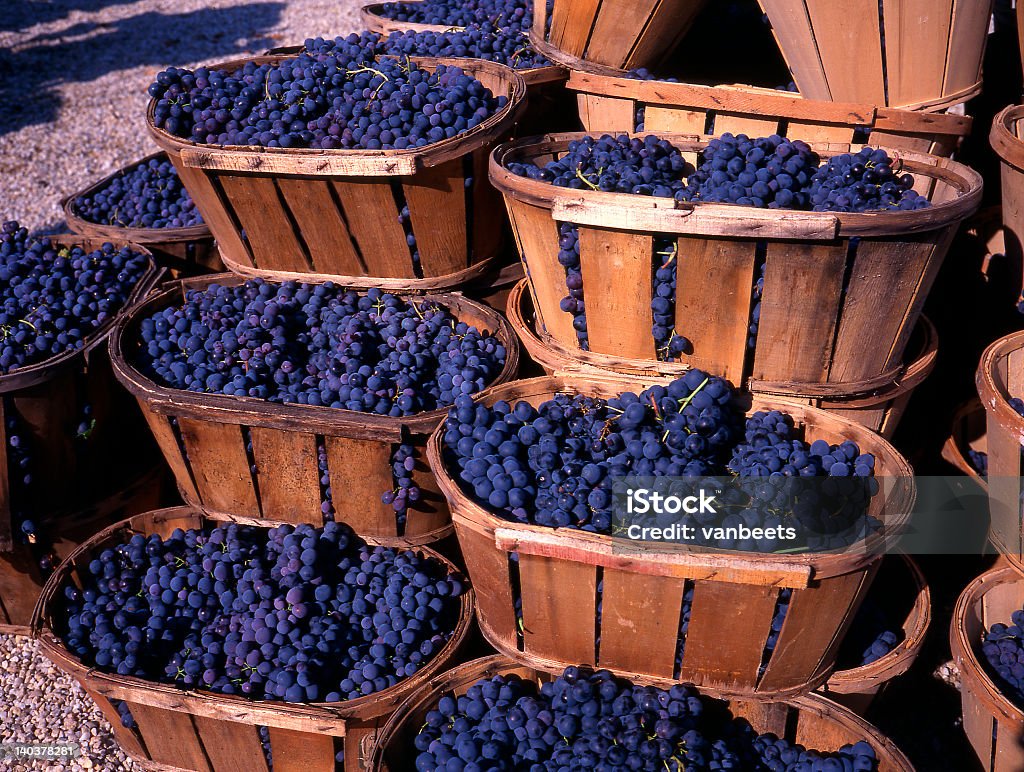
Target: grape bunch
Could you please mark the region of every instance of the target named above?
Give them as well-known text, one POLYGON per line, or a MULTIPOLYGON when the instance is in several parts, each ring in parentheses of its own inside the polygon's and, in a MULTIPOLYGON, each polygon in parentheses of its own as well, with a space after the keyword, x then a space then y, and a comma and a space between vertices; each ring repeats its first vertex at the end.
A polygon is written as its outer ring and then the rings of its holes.
POLYGON ((506 65, 517 70, 530 69, 552 65, 549 60, 534 50, 526 31, 514 26, 502 26, 489 22, 471 25, 463 29, 446 30, 442 32, 405 30, 392 32, 382 43, 383 50, 389 55, 422 56, 483 59, 506 65))
POLYGON ((115 699, 111 699, 112 704, 119 716, 121 725, 127 729, 135 729, 137 725, 129 707, 128 703, 122 700, 115 699))
POLYGON ((807 194, 815 211, 859 212, 888 209, 906 211, 917 210, 929 207, 931 202, 925 197, 913 190, 914 178, 909 174, 899 175, 894 167, 899 165, 883 150, 866 147, 856 153, 848 153, 832 157, 813 174, 807 194))
POLYGON ((387 2, 382 5, 381 15, 389 19, 420 24, 443 25, 451 27, 461 27, 488 22, 492 22, 500 26, 514 26, 523 30, 528 30, 532 24, 532 4, 521 0, 468 0, 464 3, 460 0, 423 0, 419 2, 387 2))
POLYGON ((681 684, 665 690, 617 679, 608 672, 570 666, 560 675, 538 686, 515 675, 500 675, 477 681, 463 695, 443 694, 430 712, 414 740, 416 771, 425 772, 448 770, 590 769, 697 770, 745 769, 751 772, 821 770, 878 770, 876 751, 865 741, 843 746, 835 754, 812 751, 771 734, 758 735, 746 721, 732 716, 724 706, 681 684))
POLYGON ((983 635, 982 652, 989 667, 1008 694, 1007 696, 1017 705, 1024 705, 1024 610, 1015 610, 1011 616, 1011 624, 995 623, 983 635))
POLYGON ((64 586, 66 627, 59 632, 70 651, 89 666, 111 673, 256 699, 295 702, 339 702, 377 693, 392 686, 423 668, 450 639, 459 617, 463 583, 439 561, 411 552, 367 545, 344 525, 329 523, 322 528, 304 525, 265 529, 233 524, 202 529, 176 530, 168 537, 133 535, 128 542, 102 550, 80 572, 82 586, 64 586))
POLYGON ((506 95, 494 96, 483 84, 456 67, 441 65, 432 73, 403 57, 380 56, 379 36, 366 33, 328 41, 320 39, 306 41, 306 49, 295 57, 271 64, 246 63, 240 70, 230 73, 202 67, 192 71, 174 67, 159 73, 148 91, 154 102, 154 123, 169 133, 203 144, 332 149, 411 149, 448 139, 476 127, 507 104, 506 95))
POLYGON ((188 291, 183 303, 169 306, 142 320, 138 365, 147 375, 175 389, 251 397, 277 402, 327 406, 396 417, 437 409, 484 388, 500 373, 507 356, 503 345, 493 336, 456 319, 447 309, 431 301, 406 301, 373 288, 362 295, 329 282, 321 285, 288 282, 273 284, 256 278, 231 287, 218 284, 188 291))
POLYGON ((181 228, 203 224, 203 220, 188 192, 180 181, 177 171, 171 162, 164 156, 142 162, 112 177, 99 189, 74 199, 73 211, 84 220, 94 223, 129 228, 181 228))
POLYGON ((0 376, 41 362, 58 355, 83 348, 89 336, 115 316, 126 304, 133 290, 150 268, 150 259, 125 247, 117 248, 107 242, 99 249, 88 251, 79 246, 60 247, 46 238, 30 238, 26 229, 13 221, 4 223, 0 232, 0 376))
POLYGON ((390 504, 395 510, 398 527, 400 532, 406 524, 410 505, 419 500, 422 491, 415 482, 413 476, 416 465, 416 450, 414 446, 406 441, 397 445, 392 457, 392 472, 395 484, 395 489, 382 493, 382 502, 386 505, 390 504))
POLYGON ((578 229, 573 223, 559 223, 559 244, 558 261, 565 271, 566 275, 565 283, 568 294, 560 302, 560 309, 572 315, 574 330, 581 350, 589 351, 589 338, 587 330, 583 278, 580 259, 578 229))
POLYGON ((676 316, 675 311, 678 268, 678 245, 676 241, 664 237, 655 239, 655 263, 653 277, 651 310, 653 318, 652 329, 657 358, 662 361, 674 361, 682 354, 692 352, 692 347, 690 341, 676 332, 676 316))

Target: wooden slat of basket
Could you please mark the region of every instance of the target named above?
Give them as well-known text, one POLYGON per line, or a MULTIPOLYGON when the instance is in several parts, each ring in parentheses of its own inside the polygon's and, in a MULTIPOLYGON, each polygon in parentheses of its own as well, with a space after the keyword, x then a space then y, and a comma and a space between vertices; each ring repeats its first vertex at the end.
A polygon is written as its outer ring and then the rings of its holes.
POLYGON ((216 177, 228 202, 246 233, 256 265, 277 265, 284 270, 295 271, 308 271, 312 268, 305 256, 305 245, 297 235, 289 215, 285 211, 274 180, 268 177, 244 177, 228 174, 221 174, 216 177))
POLYGON ((677 243, 676 330, 692 342, 693 353, 683 359, 690 365, 718 374, 736 384, 743 380, 753 288, 755 280, 755 259, 756 241, 713 241, 680 237, 677 243), (707 292, 708 285, 717 288, 712 295, 707 292))
MULTIPOLYGON (((786 136, 790 138, 816 143, 853 143, 856 131, 851 125, 829 124, 812 121, 789 120, 786 136)), ((871 144, 887 145, 880 137, 873 132, 871 136, 871 144)), ((921 152, 928 152, 926 148, 921 152)))
POLYGON ((885 104, 885 96, 879 28, 878 0, 845 0, 844 13, 838 14, 832 0, 805 0, 809 14, 818 51, 828 75, 830 92, 844 94, 844 99, 861 100, 877 104, 885 104))
POLYGON ((386 181, 365 181, 346 179, 333 182, 334 187, 345 214, 346 221, 365 263, 370 263, 365 256, 373 255, 373 263, 387 276, 403 278, 414 278, 411 256, 390 183, 386 181))
POLYGON ((987 40, 987 31, 994 3, 990 0, 954 0, 949 44, 947 50, 942 94, 947 95, 973 89, 980 76, 975 66, 983 60, 983 50, 987 40))
POLYGON ((644 34, 645 25, 653 14, 660 13, 658 0, 606 0, 600 4, 600 11, 594 24, 589 44, 585 50, 574 51, 560 46, 567 54, 583 57, 587 60, 610 65, 632 67, 630 63, 636 59, 630 49, 640 45, 640 38, 644 34))
POLYGON ((889 103, 897 105, 910 104, 933 98, 943 93, 943 82, 946 66, 946 46, 940 52, 931 41, 949 39, 953 0, 883 0, 883 7, 886 61, 888 66, 888 85, 889 103))
MULTIPOLYGON (((620 130, 624 125, 635 129, 635 116, 636 104, 635 100, 580 94, 578 99, 583 125, 590 127, 591 132, 620 130)), ((651 115, 647 114, 645 118, 645 130, 656 130, 651 127, 651 115)))
POLYGON ((395 486, 391 473, 391 444, 381 442, 370 442, 342 437, 324 437, 324 444, 327 455, 333 505, 339 519, 343 519, 358 533, 377 533, 395 529, 395 510, 381 501, 381 495, 395 486))
MULTIPOLYGON (((997 725, 992 715, 985 708, 979 697, 968 684, 963 684, 961 689, 963 702, 962 709, 963 729, 979 760, 991 760, 993 755, 997 725)), ((992 768, 987 765, 982 768, 992 772, 992 768)))
POLYGON ((182 147, 179 152, 182 164, 187 167, 229 173, 249 173, 323 176, 328 175, 406 176, 415 173, 417 166, 416 159, 412 156, 396 150, 359 153, 358 157, 353 155, 333 154, 328 151, 304 150, 290 152, 286 149, 272 148, 225 148, 204 145, 182 147))
POLYGON ((462 159, 456 158, 441 165, 422 170, 416 178, 416 185, 403 184, 404 194, 409 207, 424 277, 444 276, 466 268, 467 224, 466 190, 462 159))
POLYGON ((991 538, 996 541, 999 547, 1016 555, 1023 555, 1020 503, 1021 489, 1020 466, 1021 438, 1009 427, 1001 425, 989 412, 987 432, 988 458, 988 476, 991 538))
POLYGON ((581 268, 584 286, 590 288, 585 298, 588 315, 587 333, 590 349, 597 352, 621 356, 652 359, 656 357, 655 344, 652 333, 653 315, 651 308, 653 237, 647 234, 618 232, 581 226, 578 231, 581 268), (624 319, 632 320, 626 325, 621 324, 624 319))
POLYGON ((560 49, 574 56, 583 56, 588 48, 588 40, 596 36, 595 24, 599 7, 602 11, 601 17, 608 16, 605 7, 618 7, 614 0, 604 3, 599 0, 558 0, 554 5, 550 41, 560 49))
MULTIPOLYGON (((791 710, 786 703, 756 701, 730 700, 730 710, 734 716, 746 718, 761 733, 772 733, 779 737, 785 737, 787 733, 787 719, 791 710)), ((813 743, 812 747, 816 747, 813 743)))
POLYGON ((184 445, 192 466, 199 495, 204 507, 216 511, 251 517, 259 517, 260 513, 241 430, 237 424, 223 424, 180 417, 178 421, 184 445))
MULTIPOLYGON (((704 134, 707 118, 706 112, 699 110, 692 110, 678 109, 674 107, 662 107, 652 104, 646 104, 644 112, 644 124, 646 132, 664 132, 704 134)), ((632 125, 629 121, 621 123, 617 121, 613 126, 632 125)), ((633 121, 631 113, 629 120, 633 121)))
POLYGON ((36 600, 29 588, 40 585, 42 581, 36 561, 28 548, 20 545, 13 545, 13 550, 0 555, 0 624, 16 626, 24 625, 31 618, 36 600))
POLYGON ((472 154, 472 171, 473 179, 470 192, 473 217, 470 223, 472 258, 478 259, 497 254, 501 249, 507 232, 505 207, 501 195, 489 184, 488 171, 489 154, 486 149, 479 149, 472 154))
POLYGON ((289 523, 309 523, 320 524, 322 520, 316 440, 314 434, 251 427, 254 460, 258 469, 260 497, 260 509, 262 517, 289 523))
POLYGON ((517 650, 517 634, 513 600, 510 588, 510 569, 507 556, 494 549, 493 536, 464 524, 460 524, 455 527, 466 568, 473 581, 474 588, 481 588, 476 600, 481 609, 479 619, 488 621, 490 635, 495 636, 502 648, 512 651, 517 650))
POLYGON ((77 458, 69 428, 78 425, 77 406, 77 381, 73 368, 65 368, 56 377, 9 394, 15 413, 20 417, 23 428, 28 432, 33 454, 33 483, 29 493, 35 507, 47 507, 59 504, 66 496, 67 479, 73 479, 77 469, 77 458))
POLYGON ((190 714, 140 703, 130 702, 129 707, 142 735, 152 760, 160 763, 169 764, 198 772, 213 772, 197 734, 190 714))
MULTIPOLYGON (((778 9, 778 13, 772 16, 771 21, 772 30, 781 50, 786 52, 787 62, 801 93, 812 99, 828 101, 832 99, 818 47, 811 29, 807 7, 804 0, 772 0, 772 6, 778 9)), ((762 9, 767 13, 766 0, 759 0, 762 9)))
POLYGON ((816 382, 823 381, 829 370, 834 339, 834 325, 842 298, 847 245, 841 242, 833 245, 768 243, 757 343, 752 375, 756 380, 816 382), (822 319, 831 319, 833 324, 823 325, 822 319))
MULTIPOLYGON (((547 652, 557 651, 568 660, 582 664, 595 664, 595 632, 597 572, 593 566, 521 553, 518 558, 522 593, 522 613, 526 648, 547 652), (572 592, 558 591, 551 588, 572 588, 572 592), (562 631, 573 631, 569 635, 562 631)), ((495 550, 492 542, 490 549, 495 550)))
POLYGON ((241 237, 238 227, 230 216, 226 201, 218 187, 204 171, 186 167, 182 164, 175 164, 179 177, 200 210, 205 213, 204 220, 213 232, 216 232, 219 245, 240 259, 244 258, 252 265, 252 253, 247 243, 241 237))
POLYGON ((331 183, 326 180, 316 180, 282 177, 276 181, 278 188, 303 235, 314 271, 321 273, 344 275, 355 275, 363 273, 364 269, 354 248, 345 220, 333 196, 331 183))
POLYGON ((643 576, 630 572, 606 568, 603 573, 600 655, 601 667, 629 669, 629 664, 634 661, 637 646, 643 646, 647 657, 647 672, 658 677, 670 679, 674 676, 684 582, 670 577, 643 576), (638 630, 635 622, 638 618, 644 620, 643 630, 638 630))
POLYGON ((254 725, 235 722, 196 715, 191 717, 213 769, 217 772, 267 772, 268 768, 257 731, 254 725))
MULTIPOLYGON (((628 59, 620 65, 629 68, 657 65, 675 49, 682 38, 704 6, 704 2, 692 0, 658 0, 645 23, 645 27, 628 55, 628 59)), ((612 40, 623 38, 622 31, 610 26, 606 32, 612 40)), ((614 66, 620 66, 616 61, 614 66)))
POLYGON ((120 715, 107 698, 82 685, 83 690, 93 701, 110 724, 116 741, 121 748, 131 755, 137 758, 148 758, 148 755, 137 734, 122 725, 120 715))
POLYGON ((332 735, 299 732, 272 726, 268 728, 275 772, 335 772, 335 760, 334 741, 332 735))
POLYGON ((417 443, 416 450, 415 468, 412 474, 414 484, 420 488, 420 498, 414 511, 410 511, 405 528, 406 538, 438 531, 442 528, 450 528, 451 518, 447 503, 439 488, 435 476, 426 461, 425 449, 417 443))
POLYGON ((192 473, 186 460, 182 455, 174 430, 170 424, 170 418, 164 414, 151 411, 144 400, 138 400, 140 409, 148 424, 151 432, 156 440, 166 461, 175 477, 178 486, 185 498, 194 501, 199 501, 199 495, 194 485, 192 473))
POLYGON ((726 133, 731 133, 735 135, 744 134, 755 138, 779 133, 779 119, 739 114, 728 114, 720 113, 715 116, 713 134, 718 135, 726 133))

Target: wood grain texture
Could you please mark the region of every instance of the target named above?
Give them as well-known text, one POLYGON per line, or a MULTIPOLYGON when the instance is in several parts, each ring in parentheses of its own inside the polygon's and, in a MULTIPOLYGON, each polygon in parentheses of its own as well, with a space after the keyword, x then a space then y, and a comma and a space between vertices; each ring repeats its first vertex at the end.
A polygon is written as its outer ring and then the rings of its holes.
POLYGON ((703 134, 705 129, 708 114, 702 110, 691 110, 647 103, 644 108, 644 121, 645 131, 652 132, 689 133, 703 134))
POLYGON ((392 446, 390 442, 372 442, 337 436, 328 436, 323 439, 327 455, 332 497, 336 520, 347 522, 359 535, 395 535, 397 531, 396 513, 392 506, 383 504, 380 497, 384 492, 395 488, 391 468, 392 446))
POLYGON ((550 42, 570 55, 577 56, 588 55, 588 42, 592 36, 592 29, 596 34, 595 23, 606 17, 618 4, 617 0, 556 0, 552 20, 552 26, 549 35, 550 42))
POLYGON ((252 253, 247 243, 243 240, 238 226, 235 222, 219 189, 219 185, 215 183, 213 173, 185 166, 177 153, 169 152, 169 157, 173 162, 179 177, 193 199, 196 206, 217 242, 218 248, 237 262, 255 266, 252 253))
POLYGON ((220 174, 218 179, 228 204, 234 212, 244 230, 257 266, 275 267, 291 271, 309 271, 312 267, 308 261, 306 247, 284 207, 274 180, 269 177, 242 177, 229 174, 220 174))
POLYGON ((424 276, 442 276, 465 268, 468 264, 467 212, 465 178, 462 159, 454 159, 442 165, 425 169, 402 185, 410 213, 413 230, 424 276))
POLYGON ((415 277, 409 248, 389 181, 364 181, 352 178, 333 181, 336 194, 343 209, 350 233, 358 246, 360 255, 370 274, 411 279, 415 277))
MULTIPOLYGON (((989 22, 994 4, 993 0, 953 0, 952 19, 950 27, 945 68, 945 76, 942 86, 942 97, 980 88, 981 71, 988 34, 989 22)), ((1017 14, 1019 19, 1021 10, 1018 5, 1017 14)))
POLYGON ((188 502, 194 504, 200 503, 200 498, 195 486, 187 458, 184 456, 176 434, 167 415, 151 411, 145 400, 138 400, 141 411, 149 426, 151 432, 154 436, 167 463, 174 475, 176 484, 184 499, 188 502))
POLYGON ((183 768, 197 772, 213 772, 197 734, 190 714, 140 703, 131 703, 130 707, 151 758, 155 762, 183 768))
POLYGON ((290 523, 310 523, 321 526, 322 520, 316 440, 315 435, 254 427, 250 430, 253 447, 253 455, 257 469, 261 513, 264 518, 290 523))
POLYGON ((204 507, 217 511, 259 518, 260 513, 240 426, 236 424, 222 424, 181 417, 179 421, 179 427, 193 472, 200 499, 204 507))
MULTIPOLYGON (((585 53, 586 60, 613 67, 631 68, 644 65, 628 64, 635 59, 631 55, 632 50, 643 34, 648 25, 656 20, 664 24, 665 20, 655 15, 660 5, 659 0, 602 0, 585 53)), ((664 48, 658 55, 665 53, 664 48)), ((682 18, 677 21, 682 24, 682 18)))
POLYGON ((833 99, 817 42, 813 32, 808 10, 805 0, 759 0, 760 5, 769 18, 772 30, 801 94, 810 99, 829 101, 833 99))
POLYGON ((636 112, 636 104, 633 100, 625 98, 598 96, 581 93, 577 96, 581 120, 586 131, 591 132, 633 132, 636 128, 635 118, 636 112))
POLYGON ((347 225, 334 197, 332 186, 328 181, 288 177, 282 177, 277 180, 278 188, 299 228, 308 251, 313 270, 321 273, 345 275, 356 275, 365 273, 365 268, 354 247, 347 225))
POLYGON ((488 639, 495 638, 491 643, 500 648, 513 651, 517 649, 517 625, 511 588, 509 559, 506 553, 496 547, 493 536, 465 522, 455 521, 455 529, 468 574, 477 593, 478 615, 481 630, 488 639))
POLYGON ((270 726, 269 733, 274 763, 274 772, 334 772, 336 768, 334 744, 334 739, 331 735, 301 732, 270 726))
POLYGON ((752 138, 769 136, 778 133, 779 127, 778 119, 753 115, 717 113, 714 118, 713 134, 720 135, 727 132, 735 135, 745 134, 752 138))
POLYGON ((885 50, 890 104, 898 105, 911 104, 941 96, 943 92, 954 0, 882 0, 885 37, 885 50))
POLYGON ((192 719, 213 769, 217 772, 264 772, 268 769, 259 736, 254 725, 221 720, 202 716, 193 716, 192 719))
POLYGON ((596 666, 595 635, 597 573, 593 567, 565 560, 520 554, 519 563, 521 582, 525 649, 536 656, 548 657, 596 666), (572 592, 551 591, 555 588, 572 588, 572 592))
POLYGON ((674 674, 684 582, 675 578, 646 576, 607 568, 603 573, 600 658, 600 666, 646 673, 670 680, 674 674))
POLYGON ((885 97, 877 0, 848 0, 840 7, 829 0, 804 0, 810 20, 817 49, 828 81, 831 98, 840 101, 864 101, 884 105, 885 97))

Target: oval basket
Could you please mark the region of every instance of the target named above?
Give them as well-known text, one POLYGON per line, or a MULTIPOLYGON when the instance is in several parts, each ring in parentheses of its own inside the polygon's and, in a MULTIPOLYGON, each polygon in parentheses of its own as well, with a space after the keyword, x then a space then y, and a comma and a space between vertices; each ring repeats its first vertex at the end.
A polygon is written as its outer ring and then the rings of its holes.
POLYGON ((998 567, 980 576, 968 585, 956 602, 950 632, 950 643, 954 663, 960 672, 963 713, 963 728, 980 762, 980 768, 988 772, 1017 772, 1024 767, 1024 747, 1019 739, 1024 735, 1024 710, 1010 700, 996 684, 983 664, 980 649, 983 634, 995 623, 1009 624, 1012 612, 1024 606, 1024 579, 1014 568, 998 567))
MULTIPOLYGON (((449 505, 466 566, 478 592, 478 621, 486 638, 499 652, 545 670, 586 663, 632 679, 661 684, 683 681, 726 694, 772 700, 804 693, 822 684, 832 671, 840 643, 877 570, 881 557, 870 544, 843 554, 773 555, 720 551, 693 551, 672 545, 650 554, 622 539, 575 530, 520 524, 496 516, 468 497, 443 465, 443 423, 429 440, 428 457, 449 505), (792 599, 775 650, 765 664, 762 657, 781 588, 792 588, 792 599), (678 636, 684 592, 691 585, 694 593, 686 638, 678 636), (516 595, 522 602, 522 618, 515 611, 516 595), (722 647, 722 640, 736 641, 735 646, 722 647), (675 660, 683 647, 681 665, 675 660)), ((809 439, 852 440, 876 456, 876 469, 886 493, 875 497, 870 511, 898 532, 915 499, 910 466, 885 440, 862 426, 799 403, 754 397, 752 410, 778 408, 790 414, 809 439)), ((638 387, 638 381, 595 377, 577 381, 560 376, 517 381, 489 390, 479 398, 485 403, 525 400, 537 406, 559 392, 607 397, 638 387)))
MULTIPOLYGON (((153 288, 160 274, 148 250, 136 244, 112 241, 116 247, 127 246, 148 258, 149 265, 122 308, 87 337, 83 348, 62 353, 34 365, 23 367, 0 377, 0 553, 12 549, 12 490, 7 453, 9 445, 6 410, 14 411, 31 446, 33 480, 23 506, 38 519, 74 511, 101 495, 106 495, 124 480, 117 475, 139 470, 139 442, 145 440, 145 431, 130 398, 115 384, 104 344, 116 323, 153 288), (76 448, 77 407, 81 401, 91 404, 94 423, 89 434, 89 452, 79 459, 76 448)), ((64 234, 50 237, 55 247, 80 246, 87 250, 97 249, 110 239, 88 238, 64 234)))
POLYGON ((989 499, 990 521, 989 539, 996 548, 1015 568, 1024 573, 1024 522, 1021 509, 1022 477, 1022 461, 1021 446, 1024 442, 1024 417, 1017 414, 1009 404, 1011 398, 1024 395, 1024 332, 1017 332, 996 340, 983 353, 976 376, 978 392, 986 414, 986 447, 988 455, 987 487, 989 499))
MULTIPOLYGON (((146 121, 151 135, 173 162, 218 244, 223 262, 232 271, 262 278, 365 284, 369 278, 381 289, 422 290, 454 287, 490 272, 503 240, 501 201, 486 180, 487 154, 494 144, 509 136, 525 104, 525 81, 508 67, 481 60, 416 58, 412 61, 429 70, 442 64, 460 67, 498 95, 509 96, 509 104, 475 128, 453 138, 411 150, 327 150, 200 145, 169 134, 154 125, 155 100, 150 102, 146 121), (420 254, 421 277, 416 276, 406 232, 400 219, 402 202, 409 207, 410 228, 420 254)), ((248 63, 277 63, 290 58, 279 54, 234 61, 210 66, 232 72, 248 63)))
POLYGON ((91 195, 108 186, 113 179, 126 174, 149 161, 166 159, 166 153, 158 152, 149 155, 116 171, 93 184, 65 198, 62 204, 65 220, 71 232, 87 237, 115 241, 125 241, 144 246, 152 252, 160 266, 170 269, 178 275, 192 275, 223 271, 223 265, 214 245, 210 229, 204 224, 178 228, 160 228, 126 227, 94 223, 81 216, 77 209, 76 200, 83 196, 91 195))
POLYGON ((775 134, 809 142, 864 143, 949 157, 971 130, 972 118, 955 114, 919 112, 882 107, 872 103, 838 103, 803 98, 798 94, 742 85, 710 86, 630 79, 620 71, 587 65, 585 69, 572 70, 566 87, 576 93, 583 129, 588 132, 624 132, 645 131, 720 135, 727 132, 759 137, 775 134))
MULTIPOLYGON (((141 320, 181 300, 189 289, 201 289, 214 283, 235 287, 246 279, 226 274, 172 283, 150 298, 117 327, 111 339, 111 357, 117 377, 138 401, 186 502, 205 511, 230 516, 242 522, 322 523, 319 446, 325 449, 335 518, 348 524, 362 537, 415 545, 438 541, 451 533, 450 515, 422 453, 430 434, 447 414, 447 408, 399 418, 319 406, 274 403, 259 399, 184 391, 158 385, 134 367, 141 320), (412 475, 423 496, 409 512, 406 527, 400 531, 393 508, 381 502, 381 493, 393 489, 392 460, 395 445, 404 441, 414 445, 418 464, 412 475)), ((495 335, 507 349, 506 363, 494 383, 502 383, 514 377, 518 366, 518 344, 510 327, 499 314, 458 294, 425 296, 450 309, 458 318, 495 335)))
POLYGON ((876 582, 868 594, 869 600, 872 594, 888 597, 895 593, 900 598, 908 598, 908 607, 905 619, 901 621, 903 639, 892 651, 870 664, 835 671, 821 688, 820 693, 863 716, 871 704, 892 680, 905 673, 915 662, 920 652, 931 623, 931 597, 928 582, 916 562, 908 555, 900 553, 885 557, 876 582))
MULTIPOLYGON (((891 382, 864 391, 859 384, 828 384, 829 394, 803 394, 797 390, 772 392, 755 390, 754 393, 774 395, 801 401, 851 419, 878 432, 888 439, 892 436, 914 391, 934 369, 938 353, 938 334, 931 322, 923 314, 919 319, 916 333, 911 339, 903 368, 891 382)), ((549 374, 585 376, 589 374, 642 378, 654 376, 678 377, 688 370, 690 366, 678 363, 626 359, 577 350, 569 351, 542 328, 536 317, 528 282, 524 280, 517 284, 508 297, 506 315, 528 355, 549 374)))
MULTIPOLYGON (((176 528, 197 528, 211 523, 203 514, 185 506, 146 513, 123 521, 100 532, 72 553, 47 583, 33 617, 33 633, 43 654, 80 684, 108 717, 119 745, 133 758, 181 769, 209 772, 236 770, 268 772, 256 726, 268 726, 275 769, 335 770, 335 752, 345 750, 345 770, 360 770, 361 751, 393 710, 407 697, 453 662, 469 631, 474 607, 473 591, 468 589, 461 602, 460 618, 451 639, 423 669, 398 684, 379 693, 342 703, 292 703, 249 700, 241 697, 180 688, 127 676, 106 673, 87 667, 65 648, 54 628, 54 621, 61 612, 57 596, 64 583, 77 580, 77 570, 105 547, 127 541, 134 534, 158 533, 166 539, 176 528), (137 730, 124 729, 111 700, 125 700, 137 724, 137 730)), ((445 563, 451 572, 458 570, 446 558, 422 546, 415 551, 445 563)))
MULTIPOLYGON (((421 23, 397 20, 387 16, 384 7, 398 3, 373 3, 361 6, 359 13, 361 21, 366 30, 386 36, 394 32, 402 32, 406 31, 443 33, 449 31, 458 31, 466 29, 462 26, 421 23)), ((413 4, 420 0, 412 0, 412 2, 401 2, 402 6, 413 4)))
MULTIPOLYGON (((917 192, 928 195, 935 205, 922 211, 844 214, 760 209, 726 204, 682 203, 666 198, 563 188, 511 174, 505 166, 510 162, 547 162, 584 134, 560 134, 503 144, 494 151, 490 164, 491 179, 505 197, 520 253, 527 267, 538 315, 548 333, 568 350, 580 350, 572 316, 558 307, 565 294, 565 270, 559 262, 559 222, 577 225, 590 351, 618 357, 656 361, 651 312, 656 233, 675 241, 678 257, 675 309, 678 332, 691 340, 693 353, 680 359, 753 390, 818 394, 822 384, 855 382, 863 392, 888 383, 903 365, 904 350, 958 224, 979 206, 982 180, 975 171, 947 159, 907 152, 901 155, 905 171, 914 175, 917 192), (752 353, 747 347, 755 283, 761 265, 766 279, 760 303, 760 327, 752 353)), ((692 164, 710 138, 664 134, 692 164)), ((823 158, 851 150, 847 145, 816 145, 823 158)))
POLYGON ((843 101, 867 101, 909 109, 928 109, 962 103, 980 92, 982 62, 994 0, 849 0, 840 4, 818 0, 759 0, 800 92, 812 99, 843 101))
POLYGON ((992 147, 1001 159, 1000 168, 1003 233, 1004 240, 1001 245, 1006 256, 1006 262, 1015 291, 1024 291, 1024 210, 1024 133, 1024 106, 1010 106, 1000 112, 993 120, 989 138, 992 147))
POLYGON ((960 472, 966 475, 983 488, 987 489, 986 479, 970 461, 970 451, 987 454, 986 416, 984 408, 979 399, 974 398, 959 407, 954 414, 951 434, 946 440, 941 451, 943 459, 955 467, 960 472))
MULTIPOLYGON (((792 742, 823 751, 836 751, 843 745, 866 739, 875 750, 879 760, 878 772, 913 772, 913 767, 901 751, 877 729, 846 709, 817 695, 811 695, 783 703, 765 703, 733 701, 724 704, 734 716, 746 718, 758 733, 771 732, 792 742)), ((433 708, 445 693, 461 696, 476 682, 496 676, 514 674, 526 680, 541 683, 551 678, 550 674, 497 655, 470 661, 434 678, 409 697, 395 712, 378 734, 368 765, 369 772, 403 772, 414 768, 414 738, 424 725, 426 713, 433 708)))

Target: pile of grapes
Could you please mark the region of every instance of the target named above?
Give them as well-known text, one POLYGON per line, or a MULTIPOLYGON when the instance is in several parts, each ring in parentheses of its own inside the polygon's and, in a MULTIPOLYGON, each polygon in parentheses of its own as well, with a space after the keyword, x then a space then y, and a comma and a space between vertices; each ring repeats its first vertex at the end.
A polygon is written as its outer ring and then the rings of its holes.
POLYGON ((72 210, 80 217, 92 223, 128 228, 179 228, 200 225, 203 221, 190 196, 182 184, 174 165, 165 156, 140 163, 110 178, 103 187, 75 199, 72 210))
POLYGON ((415 769, 421 772, 469 769, 505 770, 524 769, 662 769, 672 772, 687 770, 809 771, 878 770, 877 754, 867 740, 844 746, 834 753, 811 750, 771 734, 758 734, 746 720, 732 716, 721 703, 713 702, 689 686, 677 685, 667 690, 629 683, 604 672, 570 666, 559 676, 539 686, 512 674, 477 681, 462 697, 446 693, 429 713, 414 742, 416 752, 415 769))
POLYGON ((412 415, 453 404, 456 398, 481 391, 501 372, 507 353, 497 338, 456 319, 447 309, 429 300, 409 301, 372 289, 361 295, 329 282, 321 285, 288 282, 274 284, 255 279, 230 287, 217 284, 187 291, 184 302, 164 308, 142 321, 138 363, 143 372, 169 387, 190 391, 260 398, 274 402, 327 406, 396 417, 412 415))
POLYGON ((338 702, 377 693, 416 673, 434 657, 451 637, 459 617, 464 586, 440 561, 406 551, 368 546, 344 525, 329 523, 320 529, 305 525, 267 529, 235 525, 175 531, 169 537, 133 535, 128 543, 103 550, 81 571, 82 586, 64 586, 66 628, 59 631, 69 650, 87 664, 103 671, 220 693, 291 702, 338 702))
MULTIPOLYGON (((704 521, 701 515, 673 515, 671 519, 697 528, 715 523, 725 529, 795 527, 802 549, 832 548, 864 538, 873 521, 865 516, 867 504, 878 489, 874 476, 875 459, 849 440, 837 446, 821 440, 809 444, 799 437, 791 418, 777 411, 759 412, 745 419, 728 381, 694 369, 669 384, 605 399, 559 393, 536 408, 524 401, 513 404, 498 400, 491 408, 461 396, 449 412, 443 439, 449 468, 469 497, 507 519, 544 526, 575 528, 605 534, 613 533, 613 503, 624 478, 726 478, 736 484, 721 492, 719 512, 704 521), (819 482, 824 476, 832 479, 833 496, 827 496, 819 482)), ((723 538, 720 533, 705 543, 738 550, 773 551, 781 547, 769 537, 723 538)))
POLYGON ((982 652, 987 663, 1011 701, 1020 706, 1024 706, 1024 610, 1015 610, 1011 616, 1011 624, 996 623, 983 635, 982 652))

